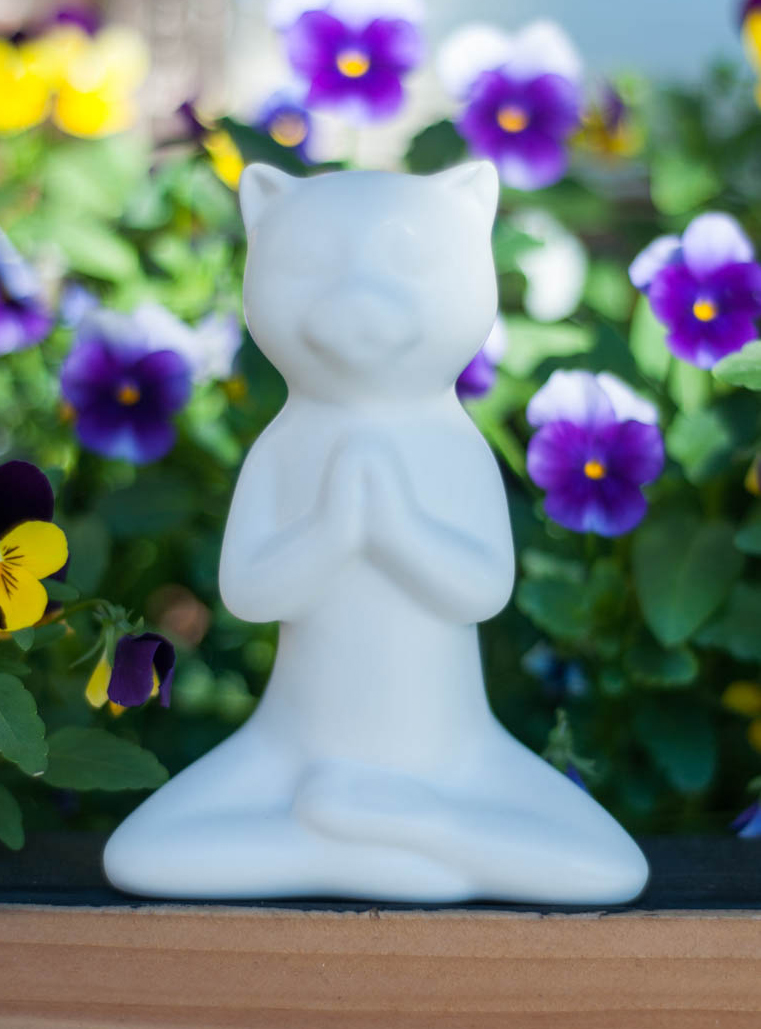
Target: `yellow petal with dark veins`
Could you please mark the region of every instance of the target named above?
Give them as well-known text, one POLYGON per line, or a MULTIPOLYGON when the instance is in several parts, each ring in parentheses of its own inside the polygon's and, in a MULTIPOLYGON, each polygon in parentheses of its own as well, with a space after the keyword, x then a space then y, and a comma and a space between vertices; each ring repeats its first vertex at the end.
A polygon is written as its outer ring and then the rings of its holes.
POLYGON ((17 631, 34 625, 40 620, 44 613, 48 600, 47 593, 39 581, 22 567, 13 567, 3 561, 0 565, 0 608, 3 618, 3 628, 9 631, 17 631))
POLYGON ((7 564, 14 572, 20 567, 36 579, 42 579, 60 570, 66 562, 68 555, 68 547, 65 535, 59 527, 50 522, 42 521, 26 521, 11 530, 0 540, 0 572, 3 564, 7 564))

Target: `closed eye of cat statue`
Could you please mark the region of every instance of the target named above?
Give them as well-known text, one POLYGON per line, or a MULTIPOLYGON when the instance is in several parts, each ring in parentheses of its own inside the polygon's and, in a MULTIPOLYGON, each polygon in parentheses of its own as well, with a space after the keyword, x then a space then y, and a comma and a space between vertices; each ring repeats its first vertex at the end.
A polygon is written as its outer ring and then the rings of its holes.
POLYGON ((243 297, 253 338, 287 379, 289 400, 249 453, 237 484, 223 544, 220 578, 222 598, 232 613, 249 622, 280 621, 279 653, 262 701, 246 725, 151 796, 114 832, 103 855, 107 876, 119 889, 144 895, 207 898, 321 896, 436 902, 470 899, 607 904, 634 899, 647 883, 647 863, 635 843, 591 797, 510 736, 487 706, 476 625, 504 608, 513 586, 514 560, 507 504, 500 473, 490 450, 455 396, 454 381, 485 340, 494 319, 498 295, 489 239, 499 191, 495 169, 479 161, 427 177, 367 171, 337 172, 302 180, 261 164, 247 167, 241 180, 241 203, 250 246, 243 297))

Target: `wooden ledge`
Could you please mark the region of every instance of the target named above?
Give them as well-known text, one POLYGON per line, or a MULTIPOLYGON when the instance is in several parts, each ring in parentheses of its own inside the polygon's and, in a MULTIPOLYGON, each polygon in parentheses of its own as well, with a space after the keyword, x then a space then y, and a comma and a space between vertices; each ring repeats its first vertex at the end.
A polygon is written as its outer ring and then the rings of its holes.
MULTIPOLYGON (((683 900, 683 906, 652 908, 645 899, 632 909, 572 913, 490 905, 425 910, 364 904, 160 904, 112 895, 101 882, 91 882, 90 902, 72 903, 66 892, 61 856, 69 846, 82 856, 82 836, 46 840, 44 849, 62 884, 55 901, 52 871, 33 867, 33 855, 0 861, 0 1025, 4 1029, 146 1029, 150 1027, 256 1029, 582 1029, 729 1029, 761 1026, 761 911, 755 910, 760 894, 742 896, 758 885, 761 851, 754 841, 715 840, 720 856, 735 855, 734 868, 709 864, 711 841, 659 843, 647 848, 662 861, 662 876, 669 881, 665 855, 671 851, 675 899, 694 893, 703 875, 706 906, 683 900), (701 850, 704 860, 691 863, 693 879, 678 874, 680 846, 701 850)), ((658 864, 654 860, 653 896, 659 897, 658 864)), ((97 861, 97 840, 90 841, 92 863, 97 861)), ((87 893, 82 880, 75 889, 87 893)))

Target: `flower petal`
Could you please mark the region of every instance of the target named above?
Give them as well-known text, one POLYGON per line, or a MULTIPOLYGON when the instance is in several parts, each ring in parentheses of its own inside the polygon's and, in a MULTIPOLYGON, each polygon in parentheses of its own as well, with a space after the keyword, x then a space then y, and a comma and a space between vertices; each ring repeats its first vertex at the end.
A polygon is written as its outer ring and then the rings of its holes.
POLYGON ((526 414, 529 424, 539 427, 554 421, 566 421, 585 427, 609 423, 615 420, 614 408, 609 398, 593 374, 589 372, 556 370, 545 384, 533 397, 529 403, 526 414))
POLYGON ((604 428, 601 434, 604 441, 609 475, 615 479, 628 480, 638 486, 654 481, 662 472, 664 463, 664 447, 661 433, 656 425, 642 423, 638 421, 625 421, 620 424, 604 428))
POLYGON ((609 373, 603 372, 596 376, 597 382, 604 391, 612 405, 617 420, 622 422, 631 420, 654 426, 658 421, 658 411, 655 405, 640 396, 621 380, 609 373))
POLYGON ((28 521, 50 521, 53 516, 54 502, 53 491, 47 478, 35 465, 22 461, 10 461, 0 465, 0 538, 18 523, 28 521))
POLYGON ((537 128, 529 128, 514 137, 501 155, 495 158, 502 181, 512 188, 528 191, 544 188, 557 182, 565 173, 568 162, 568 155, 564 146, 552 136, 537 128))
POLYGON ((152 696, 156 676, 159 683, 158 689, 162 706, 168 707, 175 663, 174 647, 162 636, 148 632, 136 637, 126 635, 119 640, 116 647, 113 670, 108 688, 108 696, 114 702, 126 707, 139 706, 152 696))
POLYGON ((190 368, 185 358, 174 351, 165 349, 148 354, 138 359, 134 365, 134 374, 150 406, 153 417, 159 412, 165 416, 183 407, 189 398, 192 389, 190 375, 190 368))
POLYGON ((285 41, 288 58, 295 71, 308 79, 312 79, 319 73, 334 66, 336 55, 343 46, 348 45, 352 40, 352 34, 342 22, 325 11, 310 10, 302 14, 298 19, 286 32, 285 41))
POLYGON ((754 258, 753 246, 735 218, 722 213, 707 213, 694 219, 683 234, 682 243, 685 262, 692 273, 698 277, 704 277, 728 264, 751 262, 754 258))
POLYGON ((588 453, 590 434, 587 430, 569 421, 552 421, 542 426, 529 442, 527 454, 527 468, 529 476, 536 485, 548 491, 554 491, 565 487, 570 482, 583 476, 582 469, 588 453))
POLYGON ((512 224, 544 245, 530 248, 516 256, 516 264, 528 281, 524 297, 524 306, 528 314, 537 321, 550 322, 564 319, 575 311, 581 300, 587 276, 588 262, 586 251, 580 241, 547 212, 533 208, 518 212, 511 220, 512 224))
POLYGON ((394 19, 375 17, 359 35, 360 44, 371 56, 372 63, 399 74, 405 73, 418 66, 422 61, 424 54, 423 38, 418 28, 410 22, 402 19, 394 19))
POLYGON ((104 652, 94 669, 88 681, 85 692, 86 699, 93 707, 100 708, 108 701, 108 686, 111 675, 111 667, 104 652))
POLYGON ((0 555, 3 565, 8 565, 15 575, 17 569, 22 568, 29 574, 39 580, 51 575, 61 569, 68 559, 68 546, 65 534, 59 527, 48 521, 25 521, 13 528, 0 539, 0 555))
POLYGON ((41 583, 32 575, 22 567, 12 567, 3 561, 0 565, 0 628, 9 631, 17 631, 34 625, 43 617, 48 600, 47 594, 41 583))
POLYGON ((676 235, 669 235, 656 238, 634 259, 629 268, 629 274, 632 284, 639 290, 645 292, 649 289, 654 277, 664 268, 678 258, 681 250, 681 241, 676 235))
POLYGON ((505 65, 514 53, 514 42, 509 36, 488 24, 474 23, 462 27, 450 35, 440 49, 437 60, 438 75, 447 91, 456 98, 464 98, 472 85, 482 72, 497 69, 505 65))
POLYGON ((590 532, 607 537, 622 535, 632 530, 643 519, 647 506, 645 499, 638 487, 629 481, 610 476, 595 482, 580 477, 570 480, 562 487, 548 494, 545 500, 545 509, 548 515, 560 524, 576 532, 590 532))
POLYGON ((550 20, 539 20, 526 26, 514 36, 514 52, 508 63, 509 71, 525 79, 548 73, 557 75, 578 83, 582 77, 583 66, 578 53, 567 35, 557 23, 550 20))
POLYGON ((494 365, 482 349, 465 368, 458 377, 456 386, 458 395, 462 398, 476 398, 485 395, 493 386, 496 376, 494 365))

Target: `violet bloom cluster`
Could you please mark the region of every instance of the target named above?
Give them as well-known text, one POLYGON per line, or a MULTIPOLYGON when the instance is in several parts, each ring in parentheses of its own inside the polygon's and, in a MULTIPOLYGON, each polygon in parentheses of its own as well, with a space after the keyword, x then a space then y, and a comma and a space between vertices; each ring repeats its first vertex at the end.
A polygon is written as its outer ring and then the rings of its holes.
POLYGON ((42 298, 41 286, 35 271, 18 253, 6 235, 0 229, 0 356, 35 345, 47 336, 52 327, 53 320, 42 298))
POLYGON ((647 296, 654 314, 668 329, 666 344, 677 357, 701 368, 710 368, 722 358, 757 337, 756 321, 761 315, 761 266, 756 262, 753 245, 734 218, 722 213, 706 213, 694 219, 681 237, 670 235, 659 237, 640 253, 629 268, 633 285, 647 296))
POLYGON ((165 455, 173 445, 176 434, 171 417, 185 405, 191 393, 191 369, 186 359, 171 349, 157 349, 149 337, 130 316, 107 311, 99 311, 84 318, 78 328, 73 347, 62 367, 61 378, 62 395, 75 411, 77 434, 86 448, 105 457, 119 458, 139 464, 157 460, 165 455))
POLYGON ((583 371, 556 371, 531 400, 527 409, 528 422, 539 429, 529 442, 527 464, 530 478, 546 492, 545 510, 551 518, 568 529, 611 537, 629 532, 643 519, 647 503, 640 487, 658 478, 664 463, 663 439, 657 425, 657 413, 653 405, 636 395, 623 382, 606 373, 596 375, 583 371))
POLYGON ((438 61, 439 74, 445 86, 464 106, 455 124, 474 154, 489 158, 496 164, 503 182, 516 189, 533 190, 551 185, 563 176, 568 165, 567 139, 579 126, 582 103, 580 62, 569 40, 555 24, 537 21, 512 37, 486 25, 467 26, 457 31, 443 46, 438 61))
POLYGON ((306 106, 332 110, 354 119, 378 120, 392 116, 401 108, 404 98, 403 79, 422 62, 424 50, 420 27, 421 5, 412 0, 285 0, 271 5, 272 22, 283 32, 287 55, 292 68, 306 85, 306 106))

